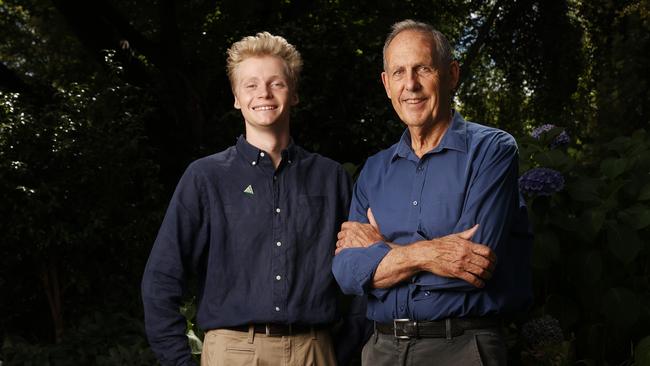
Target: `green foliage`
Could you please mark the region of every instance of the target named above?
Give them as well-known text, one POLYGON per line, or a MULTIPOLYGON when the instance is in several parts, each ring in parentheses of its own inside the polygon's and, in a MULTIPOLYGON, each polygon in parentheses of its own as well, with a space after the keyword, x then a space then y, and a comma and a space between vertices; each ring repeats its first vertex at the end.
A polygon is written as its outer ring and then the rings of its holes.
MULTIPOLYGON (((630 358, 630 345, 638 341, 635 362, 647 360, 648 295, 648 243, 650 193, 648 136, 641 130, 649 121, 650 6, 647 0, 412 1, 322 0, 308 2, 283 0, 198 2, 118 1, 73 2, 40 0, 0 0, 0 211, 3 240, 0 250, 0 292, 7 295, 0 304, 0 333, 15 335, 4 339, 14 356, 37 365, 58 360, 62 349, 83 349, 92 337, 78 338, 68 329, 82 329, 83 315, 95 310, 112 313, 117 307, 139 318, 138 286, 143 266, 169 194, 188 161, 226 148, 243 129, 240 113, 232 108, 232 97, 225 73, 225 49, 240 37, 264 30, 284 36, 299 48, 305 60, 299 103, 292 118, 294 139, 302 146, 342 162, 353 176, 369 155, 394 143, 404 127, 393 113, 380 81, 382 43, 391 23, 408 17, 429 22, 449 36, 466 76, 454 101, 467 119, 503 128, 517 137, 521 147, 521 173, 536 167, 552 168, 565 174, 566 189, 550 197, 528 197, 536 232, 534 263, 537 313, 551 313, 561 321, 577 360, 585 364, 619 363, 630 358), (548 147, 564 127, 577 142, 567 150, 548 147), (562 126, 535 140, 523 135, 544 122, 562 126)), ((92 363, 145 364, 148 356, 139 343, 118 343, 102 338, 109 346, 92 363)), ((188 307, 188 330, 201 337, 188 307)))
POLYGON ((88 365, 109 366, 118 365, 151 366, 157 363, 143 335, 144 330, 142 321, 131 317, 122 313, 108 314, 98 312, 89 316, 82 318, 79 326, 66 332, 66 343, 49 345, 35 344, 23 338, 11 337, 4 338, 2 346, 3 366, 26 366, 30 365, 39 366, 59 366, 88 365))
POLYGON ((537 311, 551 314, 560 320, 565 332, 578 335, 574 341, 579 359, 598 364, 618 359, 629 350, 629 345, 647 334, 650 326, 650 286, 647 275, 647 265, 650 261, 650 252, 645 244, 650 240, 649 208, 645 193, 650 180, 650 136, 643 130, 599 144, 578 146, 567 151, 549 148, 549 142, 559 133, 552 129, 538 140, 525 137, 520 140, 523 171, 540 165, 562 171, 566 180, 566 188, 550 197, 529 197, 529 207, 536 234, 533 259, 537 311))

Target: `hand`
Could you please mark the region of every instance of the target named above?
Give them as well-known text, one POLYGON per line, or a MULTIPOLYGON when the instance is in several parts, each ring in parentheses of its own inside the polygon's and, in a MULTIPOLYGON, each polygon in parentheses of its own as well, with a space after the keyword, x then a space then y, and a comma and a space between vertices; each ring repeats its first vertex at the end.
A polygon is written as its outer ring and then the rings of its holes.
POLYGON ((425 247, 428 249, 426 255, 428 260, 424 267, 425 270, 441 276, 452 278, 459 278, 479 288, 484 287, 485 281, 491 278, 497 259, 493 251, 488 247, 484 245, 475 243, 470 240, 478 228, 478 224, 467 230, 425 242, 425 247))
POLYGON ((335 255, 345 248, 366 247, 384 239, 375 220, 370 207, 367 212, 367 216, 370 223, 367 224, 351 221, 344 222, 341 227, 341 231, 337 235, 338 240, 336 244, 336 248, 335 255))

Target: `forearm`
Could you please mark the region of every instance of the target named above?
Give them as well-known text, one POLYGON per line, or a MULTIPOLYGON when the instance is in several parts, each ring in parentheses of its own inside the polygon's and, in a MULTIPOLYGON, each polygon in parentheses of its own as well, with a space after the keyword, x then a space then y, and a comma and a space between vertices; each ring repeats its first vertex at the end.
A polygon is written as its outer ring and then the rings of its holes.
POLYGON ((403 246, 390 243, 386 243, 392 248, 379 264, 374 275, 372 285, 375 288, 389 288, 400 282, 410 278, 417 273, 423 270, 425 261, 425 254, 422 249, 426 244, 422 241, 403 246))

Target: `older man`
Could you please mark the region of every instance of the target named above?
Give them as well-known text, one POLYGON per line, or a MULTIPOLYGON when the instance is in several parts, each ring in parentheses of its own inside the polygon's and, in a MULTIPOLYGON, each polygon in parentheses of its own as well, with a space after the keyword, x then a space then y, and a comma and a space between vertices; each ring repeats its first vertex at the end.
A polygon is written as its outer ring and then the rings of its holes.
POLYGON ((452 50, 445 36, 428 24, 407 20, 395 24, 384 45, 384 72, 380 75, 388 97, 398 115, 407 128, 398 143, 368 159, 354 189, 349 222, 343 223, 332 270, 344 293, 368 295, 367 317, 375 322, 375 333, 364 347, 362 359, 364 365, 424 364, 447 365, 506 364, 506 349, 500 331, 501 319, 527 307, 531 299, 529 259, 531 239, 525 206, 517 187, 518 163, 517 146, 512 136, 500 130, 465 121, 450 105, 459 77, 459 66, 452 58, 452 50))
POLYGON ((322 156, 308 152, 294 144, 290 136, 290 110, 298 102, 297 87, 302 61, 299 52, 283 38, 263 32, 234 43, 228 52, 228 72, 234 97, 234 107, 241 111, 245 126, 245 136, 240 136, 235 145, 221 152, 198 160, 189 165, 175 191, 146 266, 142 286, 147 336, 162 365, 194 365, 185 333, 186 322, 179 310, 188 277, 194 272, 198 285, 198 324, 205 332, 201 365, 336 365, 336 360, 329 328, 337 319, 337 287, 330 270, 338 228, 348 212, 351 184, 348 176, 339 164, 322 156))

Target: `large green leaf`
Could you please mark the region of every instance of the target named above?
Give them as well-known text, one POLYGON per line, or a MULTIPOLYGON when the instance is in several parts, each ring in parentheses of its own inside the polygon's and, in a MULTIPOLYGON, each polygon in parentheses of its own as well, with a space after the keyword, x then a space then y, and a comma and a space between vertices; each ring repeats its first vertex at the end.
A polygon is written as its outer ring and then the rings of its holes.
POLYGON ((640 313, 640 303, 636 294, 629 289, 622 287, 610 288, 603 296, 602 311, 611 324, 624 329, 631 327, 638 320, 640 313))
POLYGON ((646 336, 646 337, 640 340, 637 344, 634 350, 634 358, 635 366, 650 366, 650 336, 646 336))
POLYGON ((585 239, 585 241, 589 242, 593 242, 595 238, 598 234, 602 227, 606 217, 606 211, 602 209, 594 209, 583 212, 580 218, 581 227, 579 232, 581 233, 581 237, 585 239))
POLYGON ((535 159, 540 165, 545 167, 554 168, 562 170, 562 168, 566 167, 570 164, 570 160, 567 156, 563 151, 556 149, 544 151, 535 155, 535 159))
POLYGON ((568 183, 567 189, 570 194, 571 198, 577 201, 585 202, 589 202, 600 203, 601 199, 598 193, 598 190, 602 183, 600 180, 592 178, 579 178, 568 183))
POLYGON ((644 186, 641 189, 639 193, 638 200, 643 201, 650 200, 650 183, 649 183, 644 186))
POLYGON ((616 224, 615 222, 609 224, 607 228, 607 243, 608 247, 615 257, 624 263, 630 263, 636 258, 642 246, 641 241, 636 230, 629 226, 622 224, 616 224))
POLYGON ((633 206, 619 212, 617 216, 620 221, 628 225, 637 230, 642 229, 650 225, 650 209, 645 205, 641 204, 637 204, 633 206))
POLYGON ((627 160, 624 159, 608 158, 601 163, 600 168, 601 173, 610 179, 614 179, 625 171, 627 167, 627 160))

